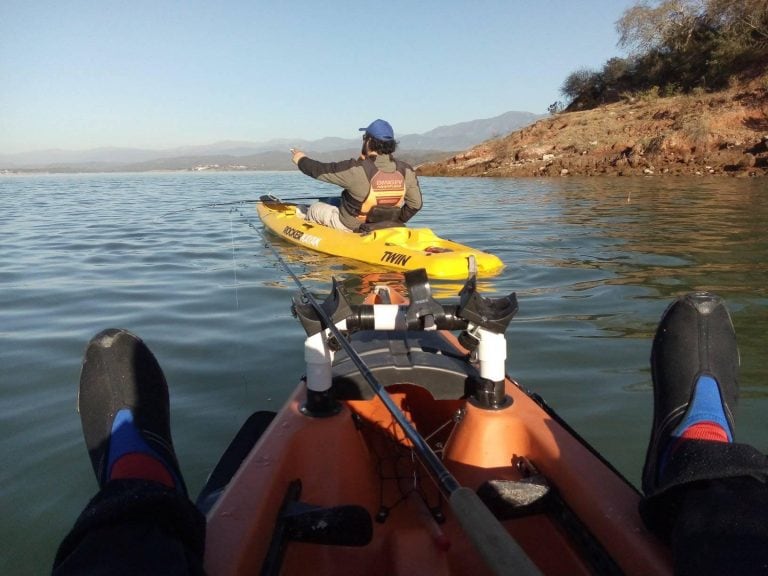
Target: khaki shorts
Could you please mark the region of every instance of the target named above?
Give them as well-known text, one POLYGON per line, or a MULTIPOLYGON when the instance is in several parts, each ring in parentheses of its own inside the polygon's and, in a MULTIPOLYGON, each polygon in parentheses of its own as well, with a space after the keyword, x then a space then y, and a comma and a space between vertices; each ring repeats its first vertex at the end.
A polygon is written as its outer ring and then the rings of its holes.
POLYGON ((306 219, 329 227, 338 230, 354 232, 341 222, 339 208, 335 206, 322 202, 316 202, 309 206, 306 212, 306 219))

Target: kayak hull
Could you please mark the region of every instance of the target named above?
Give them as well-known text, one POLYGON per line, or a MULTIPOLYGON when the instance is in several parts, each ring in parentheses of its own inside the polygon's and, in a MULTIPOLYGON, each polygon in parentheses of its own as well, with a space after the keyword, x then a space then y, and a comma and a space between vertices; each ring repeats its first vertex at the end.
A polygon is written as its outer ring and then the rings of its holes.
POLYGON ((266 228, 288 242, 322 253, 364 262, 389 269, 402 271, 424 268, 430 278, 447 279, 466 279, 470 270, 470 259, 474 259, 478 277, 490 277, 499 274, 505 265, 497 256, 436 236, 429 228, 394 227, 377 230, 364 235, 336 230, 305 220, 297 215, 296 206, 289 203, 261 201, 256 206, 259 217, 266 228))
MULTIPOLYGON (((341 354, 334 366, 334 381, 340 390, 338 412, 322 418, 305 414, 306 391, 301 383, 250 452, 208 514, 206 572, 211 575, 255 574, 263 569, 273 543, 285 493, 293 481, 301 480, 301 502, 330 509, 348 504, 366 509, 374 519, 371 538, 367 545, 323 545, 290 541, 282 549, 279 574, 361 574, 380 575, 433 574, 490 574, 423 467, 412 456, 411 445, 380 400, 368 393, 341 354)), ((488 410, 467 399, 457 367, 465 352, 453 335, 440 330, 414 342, 362 332, 353 336, 353 342, 411 423, 418 429, 461 485, 481 492, 490 482, 526 482, 544 476, 552 491, 544 500, 507 514, 503 507, 491 509, 543 574, 671 574, 669 553, 644 526, 637 511, 639 493, 541 403, 509 378, 504 382, 507 401, 501 409, 488 410), (393 350, 401 361, 377 364, 376 355, 393 350)), ((468 362, 465 377, 475 375, 468 362)))

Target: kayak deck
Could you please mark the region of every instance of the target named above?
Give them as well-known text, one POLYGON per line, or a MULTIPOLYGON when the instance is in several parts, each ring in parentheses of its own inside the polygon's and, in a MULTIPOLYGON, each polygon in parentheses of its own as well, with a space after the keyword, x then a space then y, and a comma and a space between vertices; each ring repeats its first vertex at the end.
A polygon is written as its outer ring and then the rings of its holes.
MULTIPOLYGON (((492 574, 462 527, 462 521, 424 464, 415 457, 416 448, 349 356, 341 350, 334 355, 331 374, 334 408, 313 412, 310 385, 303 380, 260 437, 207 515, 206 570, 207 574, 334 574, 411 575, 492 574), (307 535, 321 525, 329 532, 318 539, 307 535), (297 518, 304 516, 315 519, 297 532, 297 518)), ((452 333, 443 329, 420 331, 388 327, 384 329, 362 329, 349 335, 354 349, 405 416, 459 484, 477 492, 493 514, 543 574, 671 574, 669 552, 644 526, 637 511, 640 494, 544 404, 506 376, 502 381, 503 399, 490 408, 476 392, 488 367, 472 355, 452 333)), ((400 310, 408 319, 408 305, 386 304, 359 312, 361 323, 400 310)), ((445 308, 446 316, 462 317, 466 293, 458 309, 445 308)), ((485 310, 500 309, 494 301, 485 310)))
POLYGON ((444 279, 466 279, 474 266, 479 277, 495 276, 502 271, 504 264, 497 256, 439 237, 429 228, 392 227, 361 234, 336 230, 304 219, 297 214, 296 205, 275 201, 263 201, 256 204, 260 219, 269 230, 288 241, 315 251, 369 263, 395 270, 425 269, 430 277, 444 279))

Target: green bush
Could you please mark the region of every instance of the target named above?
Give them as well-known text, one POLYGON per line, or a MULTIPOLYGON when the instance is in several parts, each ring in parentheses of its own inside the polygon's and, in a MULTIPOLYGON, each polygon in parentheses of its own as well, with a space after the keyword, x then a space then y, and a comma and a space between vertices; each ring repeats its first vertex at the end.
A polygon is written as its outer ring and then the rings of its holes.
POLYGON ((640 0, 636 5, 627 9, 616 24, 622 46, 630 52, 629 58, 610 58, 599 72, 583 68, 569 75, 561 88, 561 93, 568 99, 569 107, 585 108, 616 100, 634 92, 644 99, 688 93, 697 89, 709 90, 725 88, 733 77, 749 72, 753 74, 768 71, 768 0, 659 0, 652 5, 644 0, 640 0))

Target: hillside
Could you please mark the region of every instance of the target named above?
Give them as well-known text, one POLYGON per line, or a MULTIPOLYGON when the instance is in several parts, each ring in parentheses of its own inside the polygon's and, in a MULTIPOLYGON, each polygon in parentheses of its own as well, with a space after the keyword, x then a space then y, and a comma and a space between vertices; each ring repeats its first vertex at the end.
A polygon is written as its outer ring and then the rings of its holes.
POLYGON ((593 109, 555 114, 499 139, 491 140, 441 161, 419 165, 419 174, 439 176, 491 176, 496 177, 593 175, 701 175, 768 176, 768 74, 717 93, 702 93, 662 98, 651 93, 593 109))

